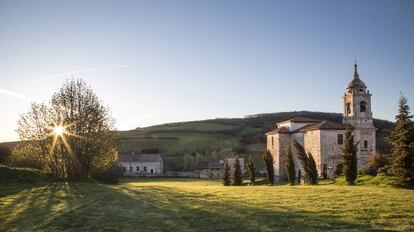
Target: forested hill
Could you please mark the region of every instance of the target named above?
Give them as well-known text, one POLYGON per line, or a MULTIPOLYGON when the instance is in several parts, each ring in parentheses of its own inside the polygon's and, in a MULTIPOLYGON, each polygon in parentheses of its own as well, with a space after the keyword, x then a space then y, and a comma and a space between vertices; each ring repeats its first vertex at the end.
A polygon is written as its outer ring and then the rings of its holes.
MULTIPOLYGON (((162 153, 167 164, 167 167, 180 170, 184 154, 192 154, 199 153, 209 157, 213 153, 213 158, 219 155, 230 151, 245 156, 250 154, 261 153, 265 150, 265 133, 275 128, 275 123, 299 116, 316 119, 327 120, 338 122, 342 122, 342 114, 336 113, 311 112, 306 111, 271 113, 246 116, 245 118, 219 118, 215 119, 164 124, 127 131, 120 131, 120 152, 124 153, 137 152, 149 153, 158 152, 162 153)), ((392 128, 393 123, 385 120, 374 119, 374 125, 378 128, 377 135, 377 149, 383 153, 389 153, 389 146, 385 141, 385 136, 388 130, 392 128)))
MULTIPOLYGON (((244 118, 219 118, 215 119, 164 124, 127 131, 120 131, 120 142, 119 151, 122 153, 140 152, 145 153, 162 153, 166 170, 183 170, 186 162, 184 161, 186 156, 190 156, 195 157, 197 154, 206 160, 217 159, 230 155, 235 154, 245 157, 252 155, 261 163, 260 158, 265 150, 265 133, 275 128, 275 123, 283 121, 297 116, 301 116, 315 119, 328 120, 338 122, 342 122, 342 114, 336 113, 311 112, 306 111, 274 113, 251 115, 244 118)), ((388 121, 375 119, 373 124, 378 128, 377 135, 377 150, 382 153, 389 153, 390 146, 385 142, 385 137, 387 133, 392 127, 393 123, 388 121)), ((16 142, 2 143, 2 145, 12 148, 18 143, 16 142)))

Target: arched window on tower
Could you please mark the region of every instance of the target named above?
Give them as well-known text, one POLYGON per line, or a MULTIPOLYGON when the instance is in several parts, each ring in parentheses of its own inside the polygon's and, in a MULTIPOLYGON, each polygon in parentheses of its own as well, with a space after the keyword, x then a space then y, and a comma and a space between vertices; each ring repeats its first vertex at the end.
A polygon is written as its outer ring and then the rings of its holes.
POLYGON ((360 112, 366 112, 366 102, 365 101, 361 101, 360 104, 360 112))
POLYGON ((351 104, 350 103, 346 103, 346 114, 349 115, 351 114, 351 104))

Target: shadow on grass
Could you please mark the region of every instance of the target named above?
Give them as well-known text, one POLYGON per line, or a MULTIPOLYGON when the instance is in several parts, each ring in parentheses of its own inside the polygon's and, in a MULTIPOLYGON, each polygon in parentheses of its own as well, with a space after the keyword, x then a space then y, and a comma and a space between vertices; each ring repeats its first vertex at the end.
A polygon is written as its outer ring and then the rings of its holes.
POLYGON ((86 183, 57 183, 23 192, 0 206, 0 230, 63 230, 76 231, 83 230, 154 231, 256 231, 321 230, 374 230, 370 224, 361 224, 345 222, 340 217, 321 212, 298 211, 284 207, 271 207, 267 209, 248 205, 240 201, 232 199, 224 201, 209 194, 200 194, 184 192, 178 188, 159 186, 143 186, 133 187, 126 185, 111 186, 86 183))
POLYGON ((46 185, 46 183, 44 184, 29 184, 11 183, 0 183, 0 198, 10 195, 16 194, 22 191, 36 187, 46 185))
POLYGON ((219 179, 208 179, 192 178, 182 177, 184 178, 174 177, 123 177, 120 181, 120 183, 139 182, 154 182, 155 179, 158 182, 191 182, 195 181, 200 182, 220 182, 223 180, 219 179))

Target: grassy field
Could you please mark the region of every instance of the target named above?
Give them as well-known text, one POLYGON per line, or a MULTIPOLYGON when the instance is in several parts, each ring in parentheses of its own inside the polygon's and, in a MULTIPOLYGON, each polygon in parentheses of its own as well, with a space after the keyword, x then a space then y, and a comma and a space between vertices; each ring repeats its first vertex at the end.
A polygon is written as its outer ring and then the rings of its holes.
POLYGON ((340 186, 336 185, 304 186, 255 186, 225 187, 218 181, 183 179, 124 179, 120 184, 115 186, 92 183, 51 183, 42 185, 2 184, 0 188, 0 231, 83 231, 87 230, 150 231, 276 231, 321 230, 330 231, 334 230, 351 231, 356 230, 372 231, 391 230, 414 231, 414 191, 389 187, 340 186))

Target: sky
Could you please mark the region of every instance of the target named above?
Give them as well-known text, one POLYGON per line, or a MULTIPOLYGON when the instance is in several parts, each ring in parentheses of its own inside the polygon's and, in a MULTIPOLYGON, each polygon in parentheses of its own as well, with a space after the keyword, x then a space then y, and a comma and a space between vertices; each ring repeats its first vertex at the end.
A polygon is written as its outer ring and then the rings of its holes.
POLYGON ((354 59, 357 59, 360 77, 367 85, 372 95, 372 110, 375 118, 394 120, 401 91, 406 96, 412 109, 414 104, 414 1, 310 1, 220 0, 92 1, 88 0, 54 1, 40 0, 36 1, 0 0, 0 142, 16 140, 17 120, 20 114, 28 111, 31 102, 48 101, 68 77, 81 78, 87 82, 106 106, 110 107, 118 129, 123 130, 170 122, 230 117, 243 117, 251 114, 303 110, 343 113, 342 99, 346 86, 352 80, 354 59))

